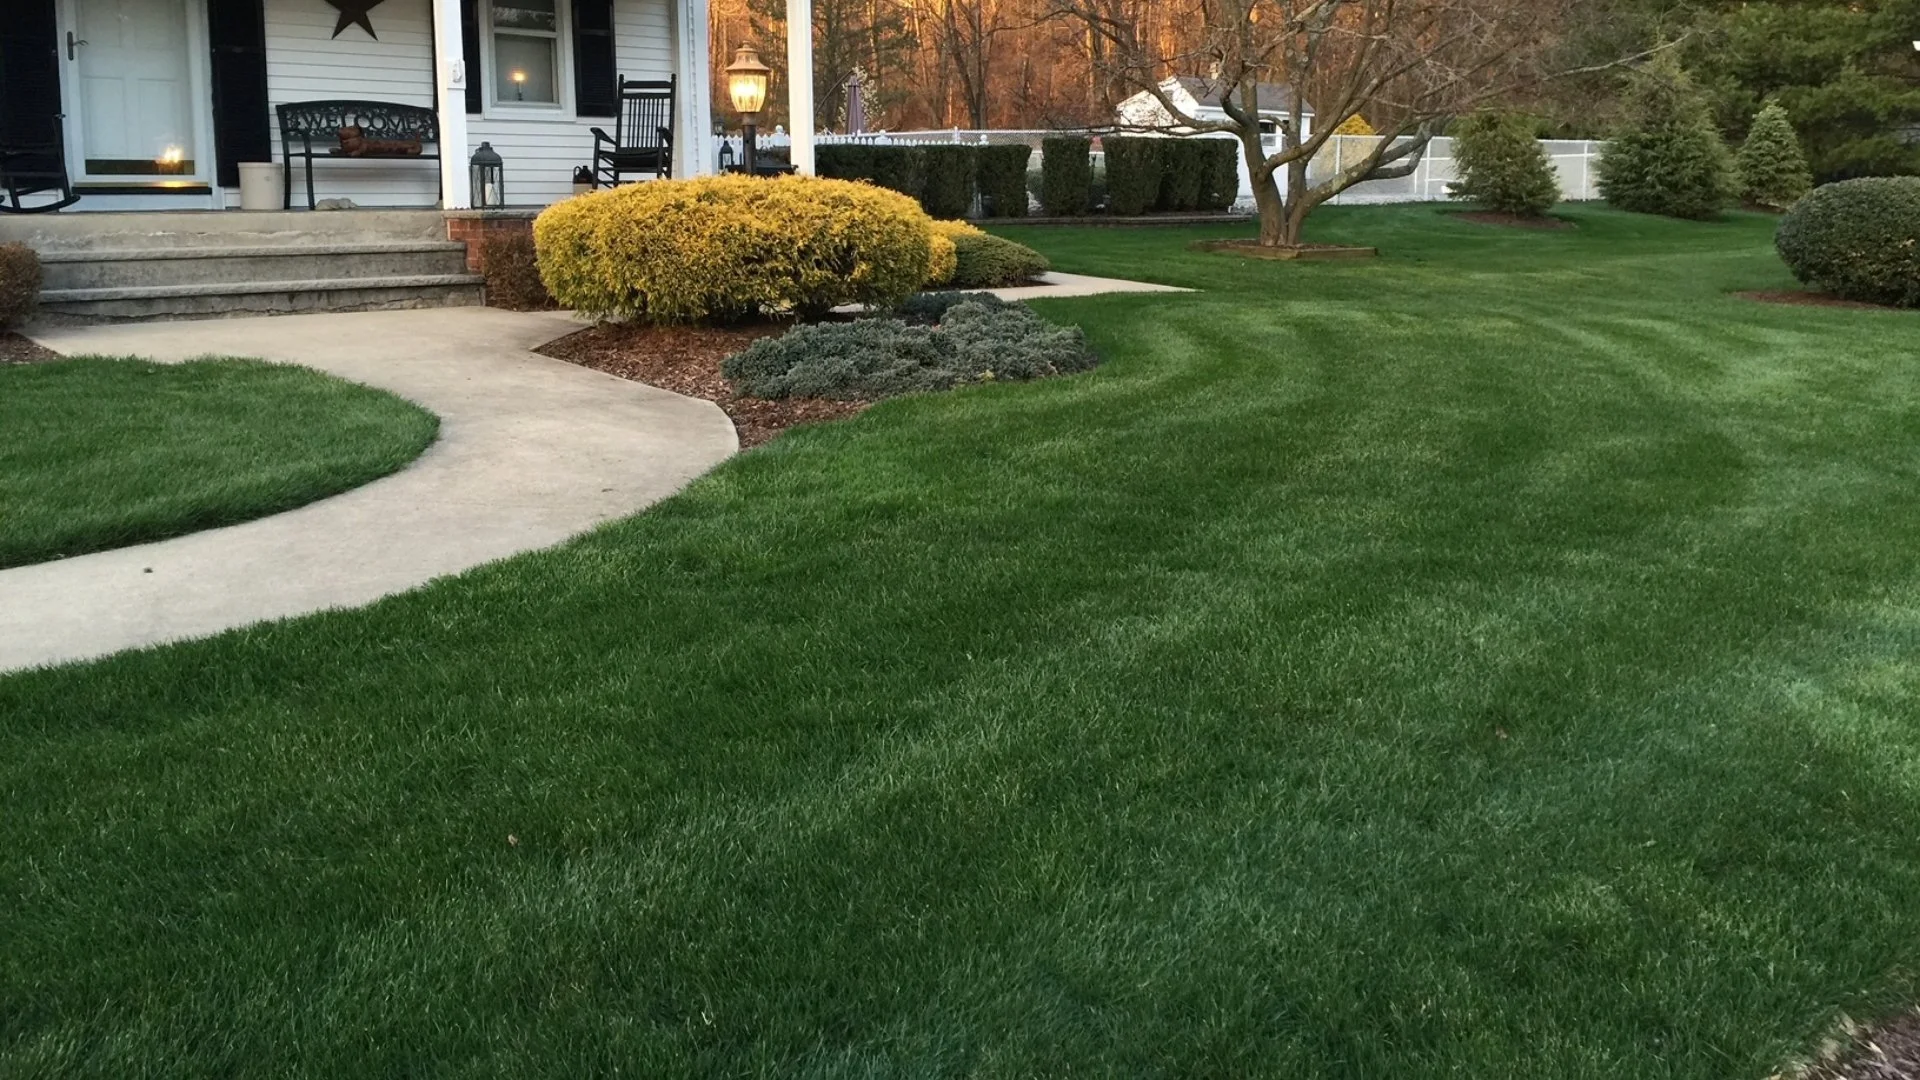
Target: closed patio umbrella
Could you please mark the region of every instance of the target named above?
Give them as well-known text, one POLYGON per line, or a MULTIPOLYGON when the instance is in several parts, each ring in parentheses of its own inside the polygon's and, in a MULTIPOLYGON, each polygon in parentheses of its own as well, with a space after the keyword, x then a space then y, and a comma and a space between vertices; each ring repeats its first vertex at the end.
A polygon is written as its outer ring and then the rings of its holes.
POLYGON ((847 133, 852 134, 863 133, 866 121, 862 80, 857 69, 850 77, 846 86, 847 96, 846 112, 847 116, 847 133))

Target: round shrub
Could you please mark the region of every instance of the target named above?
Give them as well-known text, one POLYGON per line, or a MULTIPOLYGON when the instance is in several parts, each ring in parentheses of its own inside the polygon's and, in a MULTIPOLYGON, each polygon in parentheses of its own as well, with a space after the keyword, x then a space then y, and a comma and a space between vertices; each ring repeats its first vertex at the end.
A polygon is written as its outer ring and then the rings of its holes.
POLYGON ((1848 180, 1815 188, 1784 215, 1776 235, 1776 249, 1796 277, 1802 282, 1848 300, 1905 307, 1920 306, 1920 177, 1872 177, 1848 180))
POLYGON ((840 304, 894 305, 927 282, 932 255, 930 221, 911 197, 868 184, 801 176, 764 179, 737 175, 634 184, 579 196, 549 207, 534 225, 541 276, 557 303, 591 317, 673 322, 734 319, 761 313, 822 314, 840 304))
POLYGON ((935 232, 948 238, 955 246, 955 269, 948 279, 939 284, 949 284, 959 289, 984 289, 1017 285, 1031 280, 1046 272, 1051 267, 1045 257, 1028 247, 987 233, 967 223, 958 221, 935 221, 935 232))
POLYGON ((930 254, 929 267, 926 283, 930 288, 950 284, 957 269, 957 256, 954 242, 950 237, 936 228, 930 235, 930 254))
POLYGON ((0 330, 25 322, 37 310, 42 286, 42 268, 38 256, 31 248, 19 243, 0 243, 0 330))

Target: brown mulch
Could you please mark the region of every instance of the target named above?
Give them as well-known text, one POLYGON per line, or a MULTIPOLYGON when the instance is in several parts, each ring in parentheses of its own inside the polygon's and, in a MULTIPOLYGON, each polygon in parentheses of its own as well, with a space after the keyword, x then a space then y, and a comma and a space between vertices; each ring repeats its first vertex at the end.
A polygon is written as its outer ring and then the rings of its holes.
POLYGON ((743 449, 759 445, 791 427, 846 418, 866 409, 872 402, 812 399, 765 400, 736 396, 720 372, 721 361, 760 338, 777 335, 790 327, 790 323, 763 323, 743 326, 716 328, 643 326, 626 324, 605 324, 582 330, 539 348, 542 354, 674 392, 716 402, 734 423, 743 449))
POLYGON ((1473 211, 1453 214, 1459 220, 1494 226, 1541 230, 1564 230, 1578 227, 1572 222, 1549 216, 1532 216, 1495 212, 1473 211))
POLYGON ((1799 290, 1755 290, 1736 292, 1733 296, 1765 303, 1881 311, 1901 311, 1906 309, 1843 299, 1815 291, 1799 290))
POLYGON ((0 364, 10 364, 40 362, 57 359, 59 354, 43 347, 23 336, 9 331, 0 331, 0 364))
POLYGON ((1819 1060, 1778 1075, 1776 1080, 1920 1080, 1920 1011, 1910 1011, 1873 1028, 1861 1028, 1849 1025, 1838 1039, 1823 1051, 1819 1060))

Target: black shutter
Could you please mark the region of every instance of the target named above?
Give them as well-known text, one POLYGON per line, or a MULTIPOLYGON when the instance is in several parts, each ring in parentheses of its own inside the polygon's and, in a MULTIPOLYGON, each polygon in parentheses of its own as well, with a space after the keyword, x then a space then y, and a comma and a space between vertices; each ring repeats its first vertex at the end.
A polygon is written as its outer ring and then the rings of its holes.
POLYGON ((464 64, 466 71, 466 110, 470 115, 483 113, 484 97, 484 76, 478 6, 476 0, 461 0, 462 43, 464 64))
POLYGON ((573 0, 575 94, 577 115, 584 117, 615 117, 618 111, 618 95, 613 17, 613 0, 573 0))
POLYGON ((17 145, 50 143, 53 138, 55 117, 62 111, 59 78, 59 40, 54 0, 11 0, 5 17, 0 17, 0 141, 17 145))
POLYGON ((271 110, 269 106, 263 0, 208 0, 215 152, 218 184, 230 187, 239 184, 238 163, 272 161, 271 132, 271 110))

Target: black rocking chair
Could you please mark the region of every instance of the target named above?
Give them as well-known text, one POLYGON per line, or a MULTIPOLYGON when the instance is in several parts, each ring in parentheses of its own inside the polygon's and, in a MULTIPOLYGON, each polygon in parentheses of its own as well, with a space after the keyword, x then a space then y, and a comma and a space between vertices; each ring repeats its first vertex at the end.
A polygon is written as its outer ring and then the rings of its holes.
POLYGON ((592 173, 595 187, 618 185, 621 175, 650 173, 657 178, 669 176, 672 168, 676 87, 677 77, 662 81, 638 81, 619 79, 619 108, 613 137, 597 126, 591 129, 595 140, 592 173))
POLYGON ((54 211, 74 204, 79 199, 68 174, 61 117, 56 115, 50 118, 43 135, 0 139, 0 192, 7 198, 0 202, 0 213, 36 213, 54 211), (22 197, 47 192, 58 193, 56 201, 30 206, 22 204, 22 197))

